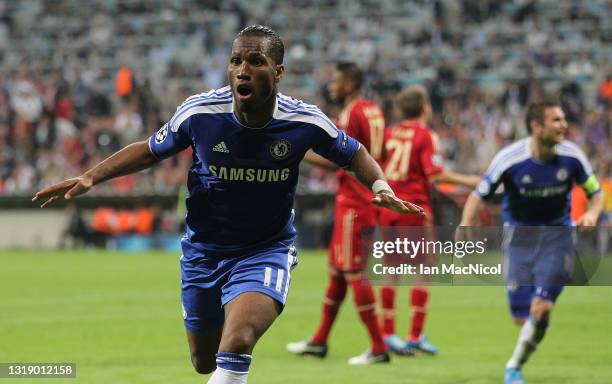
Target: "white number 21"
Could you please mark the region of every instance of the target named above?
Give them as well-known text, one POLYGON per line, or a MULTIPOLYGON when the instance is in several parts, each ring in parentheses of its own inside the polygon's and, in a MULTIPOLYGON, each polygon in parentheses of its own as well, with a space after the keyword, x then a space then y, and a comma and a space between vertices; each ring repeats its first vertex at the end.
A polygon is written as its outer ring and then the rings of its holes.
POLYGON ((391 156, 388 164, 385 170, 385 174, 388 180, 393 181, 402 181, 406 180, 408 174, 410 155, 412 147, 412 140, 407 140, 389 139, 386 144, 386 151, 391 156))

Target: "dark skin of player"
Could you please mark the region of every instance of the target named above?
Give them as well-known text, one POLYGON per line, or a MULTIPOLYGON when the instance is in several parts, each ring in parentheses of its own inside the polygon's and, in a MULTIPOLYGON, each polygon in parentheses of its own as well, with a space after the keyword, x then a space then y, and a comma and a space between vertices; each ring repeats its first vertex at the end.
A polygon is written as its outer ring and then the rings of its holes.
MULTIPOLYGON (((239 295, 224 306, 225 318, 224 323, 216 328, 203 332, 187 332, 187 336, 194 368, 200 373, 211 373, 216 367, 215 356, 216 352, 230 352, 244 354, 251 354, 257 341, 280 314, 281 305, 269 296, 256 292, 247 292, 239 295)), ((276 64, 268 52, 269 41, 266 37, 244 36, 234 40, 227 71, 235 103, 234 114, 242 124, 255 128, 264 126, 272 119, 277 91, 277 86, 284 74, 284 67, 280 64, 276 64)), ((131 144, 114 154, 80 176, 72 178, 48 187, 36 193, 32 202, 42 201, 41 207, 45 208, 61 198, 70 199, 87 192, 92 186, 112 178, 136 172, 148 168, 158 161, 150 151, 147 140, 131 144)), ((349 168, 363 184, 369 187, 378 179, 385 179, 382 170, 362 146, 355 156, 349 168)), ((424 215, 422 208, 404 201, 384 192, 374 196, 373 203, 403 213, 424 215)))

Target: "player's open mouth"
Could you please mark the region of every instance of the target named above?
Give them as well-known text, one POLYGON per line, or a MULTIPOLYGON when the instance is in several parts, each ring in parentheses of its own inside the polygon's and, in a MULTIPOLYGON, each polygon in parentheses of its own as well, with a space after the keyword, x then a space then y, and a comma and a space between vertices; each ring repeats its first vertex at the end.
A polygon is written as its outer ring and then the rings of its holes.
POLYGON ((237 91, 239 95, 241 100, 245 100, 249 98, 253 93, 253 91, 251 87, 245 84, 242 84, 237 86, 236 91, 237 91))

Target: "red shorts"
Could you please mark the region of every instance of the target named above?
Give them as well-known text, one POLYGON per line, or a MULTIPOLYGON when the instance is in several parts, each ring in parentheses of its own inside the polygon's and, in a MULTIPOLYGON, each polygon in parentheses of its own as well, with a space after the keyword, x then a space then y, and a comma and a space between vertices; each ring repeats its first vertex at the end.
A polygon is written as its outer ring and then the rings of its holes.
POLYGON ((378 222, 381 227, 414 226, 422 227, 425 226, 431 226, 433 223, 433 218, 430 207, 422 206, 428 216, 422 216, 414 214, 401 214, 388 209, 378 208, 378 222))
MULTIPOLYGON (((381 228, 381 234, 384 241, 394 241, 398 238, 402 239, 405 237, 412 241, 420 241, 435 240, 435 237, 429 228, 432 227, 433 219, 430 207, 424 206, 427 217, 411 214, 402 214, 386 209, 379 209, 378 221, 381 228), (414 227, 412 228, 397 228, 399 227, 414 227)), ((408 264, 417 265, 419 264, 430 265, 436 264, 437 258, 435 254, 424 252, 420 252, 410 257, 405 255, 391 254, 387 254, 384 259, 385 265, 390 266, 397 266, 403 264, 408 264)))
POLYGON ((360 208, 340 206, 336 205, 335 210, 335 218, 333 231, 329 254, 329 261, 332 268, 343 271, 356 271, 361 270, 364 266, 364 262, 368 262, 361 256, 363 243, 369 239, 361 232, 367 228, 374 228, 376 224, 376 220, 377 212, 375 207, 360 208))

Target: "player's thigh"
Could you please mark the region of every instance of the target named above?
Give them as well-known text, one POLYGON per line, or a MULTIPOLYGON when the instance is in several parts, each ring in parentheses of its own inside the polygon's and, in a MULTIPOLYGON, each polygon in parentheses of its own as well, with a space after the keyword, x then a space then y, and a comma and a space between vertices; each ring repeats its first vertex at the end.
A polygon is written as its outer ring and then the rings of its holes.
POLYGON ((193 257, 181 257, 181 304, 183 308, 183 318, 193 366, 198 373, 210 373, 216 368, 215 355, 219 348, 223 326, 223 307, 221 303, 221 290, 228 267, 223 262, 213 259, 209 259, 200 255, 188 255, 193 257))
POLYGON ((272 244, 245 257, 239 259, 233 268, 228 280, 223 287, 221 300, 225 310, 225 324, 220 348, 224 351, 243 353, 249 353, 256 341, 282 311, 288 296, 291 279, 291 271, 297 264, 297 253, 292 239, 272 244))
POLYGON ((219 352, 229 352, 251 354, 255 344, 264 333, 272 324, 282 311, 282 304, 273 298, 261 292, 244 292, 233 299, 225 305, 225 323, 219 347, 219 352))
POLYGON ((575 255, 574 244, 571 232, 571 228, 561 227, 545 228, 538 254, 534 264, 534 277, 536 289, 532 306, 532 314, 537 318, 547 315, 552 309, 554 304, 562 292, 565 284, 571 282, 575 255))
POLYGON ((182 290, 182 300, 184 323, 186 329, 192 364, 198 373, 209 373, 216 368, 215 355, 218 350, 223 326, 223 309, 221 303, 221 288, 211 287, 207 288, 203 288, 196 286, 184 286, 182 290))
POLYGON ((215 369, 215 355, 218 350, 223 326, 224 316, 222 301, 222 288, 231 270, 232 261, 221 260, 200 255, 189 254, 181 259, 181 302, 185 327, 193 365, 198 373, 208 373, 215 369))
POLYGON ((531 306, 535 291, 535 287, 531 286, 507 286, 506 291, 508 299, 510 312, 514 322, 518 325, 521 325, 530 316, 531 306))
MULTIPOLYGON (((559 288, 570 282, 574 267, 575 249, 571 229, 567 227, 547 227, 543 231, 537 256, 534 262, 534 271, 535 285, 548 292, 553 302, 560 291, 559 288)), ((542 299, 548 299, 547 295, 542 295, 542 299)))
POLYGON ((224 314, 222 300, 222 289, 230 274, 233 261, 202 257, 187 258, 183 257, 181 261, 181 301, 185 328, 192 333, 204 334, 217 329, 223 324, 224 314))
POLYGON ((506 287, 511 290, 521 286, 534 286, 535 283, 533 270, 534 260, 537 258, 538 240, 537 234, 532 233, 531 228, 515 227, 504 227, 503 234, 502 250, 503 256, 503 268, 506 287))

